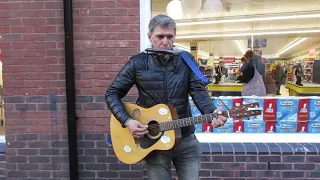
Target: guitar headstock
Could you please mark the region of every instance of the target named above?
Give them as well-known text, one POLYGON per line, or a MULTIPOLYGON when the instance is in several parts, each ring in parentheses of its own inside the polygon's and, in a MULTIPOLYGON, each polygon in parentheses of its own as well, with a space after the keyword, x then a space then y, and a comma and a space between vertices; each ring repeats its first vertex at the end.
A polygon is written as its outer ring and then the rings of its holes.
POLYGON ((261 115, 261 110, 262 112, 263 108, 259 107, 259 103, 258 102, 254 102, 252 103, 251 103, 243 105, 236 107, 233 108, 229 110, 229 114, 231 118, 238 118, 240 119, 245 117, 248 118, 251 116, 254 116, 261 115))

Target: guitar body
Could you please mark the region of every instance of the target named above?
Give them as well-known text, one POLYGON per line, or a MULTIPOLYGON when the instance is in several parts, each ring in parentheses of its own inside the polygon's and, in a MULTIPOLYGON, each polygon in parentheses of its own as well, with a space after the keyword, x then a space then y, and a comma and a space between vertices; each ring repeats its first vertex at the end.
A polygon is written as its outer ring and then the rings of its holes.
POLYGON ((181 137, 181 130, 179 127, 178 129, 159 132, 159 128, 152 124, 171 121, 174 119, 178 119, 178 115, 175 108, 164 104, 159 104, 154 106, 150 108, 144 108, 140 106, 133 104, 124 104, 127 112, 133 119, 137 120, 143 124, 148 125, 148 129, 149 133, 140 139, 135 139, 132 134, 127 127, 123 128, 117 119, 112 115, 110 119, 110 127, 111 137, 113 144, 113 148, 118 159, 122 162, 128 164, 133 164, 138 162, 142 160, 150 153, 155 150, 169 150, 176 146, 180 143, 181 137))

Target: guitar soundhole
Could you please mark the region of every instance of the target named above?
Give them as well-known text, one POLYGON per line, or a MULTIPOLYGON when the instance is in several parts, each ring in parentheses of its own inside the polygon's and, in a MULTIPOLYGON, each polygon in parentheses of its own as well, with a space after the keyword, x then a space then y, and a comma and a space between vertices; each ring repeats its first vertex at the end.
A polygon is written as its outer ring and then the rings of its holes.
POLYGON ((160 128, 158 122, 154 121, 150 121, 148 124, 149 127, 148 128, 149 134, 147 135, 151 138, 157 138, 159 136, 160 132, 160 128))
POLYGON ((144 149, 148 148, 155 144, 161 137, 164 133, 165 132, 161 132, 160 129, 158 122, 154 121, 150 121, 148 124, 149 127, 148 128, 149 133, 139 140, 140 147, 144 149))

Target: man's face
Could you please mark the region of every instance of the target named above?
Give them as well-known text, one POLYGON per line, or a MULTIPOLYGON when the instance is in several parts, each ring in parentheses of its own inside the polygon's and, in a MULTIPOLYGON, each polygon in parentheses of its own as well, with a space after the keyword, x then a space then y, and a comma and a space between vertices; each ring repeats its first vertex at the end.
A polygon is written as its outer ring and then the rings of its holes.
POLYGON ((157 26, 154 30, 153 32, 148 34, 149 40, 154 48, 161 49, 171 49, 173 45, 175 38, 175 34, 174 29, 169 28, 165 26, 157 26))

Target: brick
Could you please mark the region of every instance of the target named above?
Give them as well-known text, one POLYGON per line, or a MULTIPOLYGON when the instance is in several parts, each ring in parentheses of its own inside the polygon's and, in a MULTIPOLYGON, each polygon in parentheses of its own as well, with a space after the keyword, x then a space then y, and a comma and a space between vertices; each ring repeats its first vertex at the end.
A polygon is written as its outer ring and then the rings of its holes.
MULTIPOLYGON (((86 164, 85 167, 86 170, 103 170, 107 169, 107 164, 86 164)), ((117 170, 121 170, 119 169, 114 169, 117 170)))
POLYGON ((297 170, 307 170, 311 171, 312 170, 317 170, 317 166, 316 165, 318 164, 310 164, 312 163, 308 164, 307 163, 299 164, 298 162, 294 164, 294 168, 292 169, 297 170))
POLYGON ((16 134, 16 139, 19 141, 23 141, 34 140, 38 140, 38 134, 18 134, 17 136, 16 134))
POLYGON ((143 177, 143 175, 141 171, 119 171, 119 175, 121 179, 124 178, 139 178, 143 177))
MULTIPOLYGON (((96 161, 96 158, 93 156, 79 156, 78 159, 79 163, 95 163, 96 161)), ((104 157, 100 157, 98 158, 97 158, 98 162, 97 160, 98 163, 102 163, 102 162, 98 160, 99 159, 104 157)))
POLYGON ((256 156, 235 156, 236 163, 237 162, 257 162, 258 157, 256 156))
POLYGON ((25 103, 26 102, 26 98, 21 96, 6 96, 5 98, 4 96, 4 101, 7 103, 25 103))
POLYGON ((8 177, 28 177, 28 171, 9 171, 8 173, 8 177))
POLYGON ((232 171, 220 171, 214 170, 216 171, 212 171, 212 177, 233 177, 234 172, 232 171))
POLYGON ((245 170, 245 163, 223 163, 222 168, 222 169, 235 170, 245 170))
POLYGON ((94 148, 95 144, 94 142, 90 141, 79 141, 78 143, 78 147, 81 148, 94 148))
POLYGON ((276 170, 280 170, 280 169, 275 170, 277 169, 274 170, 276 171, 258 171, 257 173, 257 177, 270 177, 268 178, 272 177, 270 178, 277 177, 281 177, 281 172, 276 170))
POLYGON ((29 163, 49 163, 50 161, 50 157, 44 156, 30 156, 32 157, 28 157, 29 161, 29 163))
POLYGON ((246 169, 249 170, 267 170, 268 166, 267 163, 247 163, 246 165, 246 169))
POLYGON ((315 171, 313 172, 309 172, 307 173, 307 177, 316 178, 316 179, 320 179, 320 172, 319 171, 315 171))
POLYGON ((211 162, 213 163, 201 163, 200 167, 202 168, 200 169, 222 169, 222 164, 220 163, 215 163, 211 162))
POLYGON ((21 155, 29 155, 27 156, 32 155, 38 155, 39 154, 39 150, 37 149, 18 149, 17 151, 18 153, 16 154, 21 155))
MULTIPOLYGON (((90 171, 80 171, 79 173, 79 177, 85 178, 89 177, 87 178, 95 178, 96 177, 95 174, 97 173, 90 171)), ((99 175, 99 172, 98 173, 99 175)))
POLYGON ((103 157, 104 156, 97 158, 97 163, 117 163, 120 161, 116 158, 118 157, 113 156, 109 156, 103 157))
POLYGON ((283 162, 305 162, 306 161, 306 157, 304 156, 295 155, 293 156, 283 156, 282 159, 283 162))
MULTIPOLYGON (((307 156, 306 159, 307 162, 313 162, 317 163, 320 162, 320 156, 314 155, 316 156, 307 156)), ((302 160, 301 162, 303 162, 302 160)))
POLYGON ((102 178, 118 178, 119 176, 119 172, 115 171, 101 171, 97 172, 97 177, 102 178))
POLYGON ((127 164, 114 164, 110 163, 109 165, 108 163, 108 170, 129 170, 129 165, 127 164))
POLYGON ((53 148, 55 149, 49 148, 51 149, 45 149, 41 148, 43 149, 39 149, 40 155, 57 155, 61 154, 61 150, 59 149, 53 148))
POLYGON ((27 157, 25 156, 8 156, 6 159, 8 163, 27 163, 27 157))
POLYGON ((281 162, 281 156, 259 156, 259 161, 262 162, 281 162))
POLYGON ((292 170, 293 168, 293 164, 287 164, 275 163, 271 163, 270 165, 270 169, 273 170, 280 170, 278 169, 285 170, 292 170))
POLYGON ((212 156, 212 161, 217 162, 234 162, 234 156, 212 156))
POLYGON ((35 142, 28 142, 28 146, 31 148, 49 148, 49 142, 47 141, 37 141, 35 142))
POLYGON ((84 140, 105 140, 106 138, 104 134, 84 134, 84 140))
POLYGON ((285 171, 283 172, 282 173, 282 178, 301 178, 305 177, 304 172, 290 171, 286 171, 288 172, 285 171))
POLYGON ((83 104, 83 110, 106 110, 107 108, 107 107, 106 103, 85 103, 87 104, 83 104))
POLYGON ((29 171, 29 177, 42 178, 50 177, 50 172, 48 171, 29 171))
POLYGON ((235 170, 234 173, 234 177, 257 177, 257 172, 255 171, 246 171, 242 170, 238 171, 240 170, 235 170))
POLYGON ((39 169, 40 165, 38 164, 34 164, 29 163, 25 164, 17 164, 18 168, 18 170, 39 170, 40 168, 39 169))

